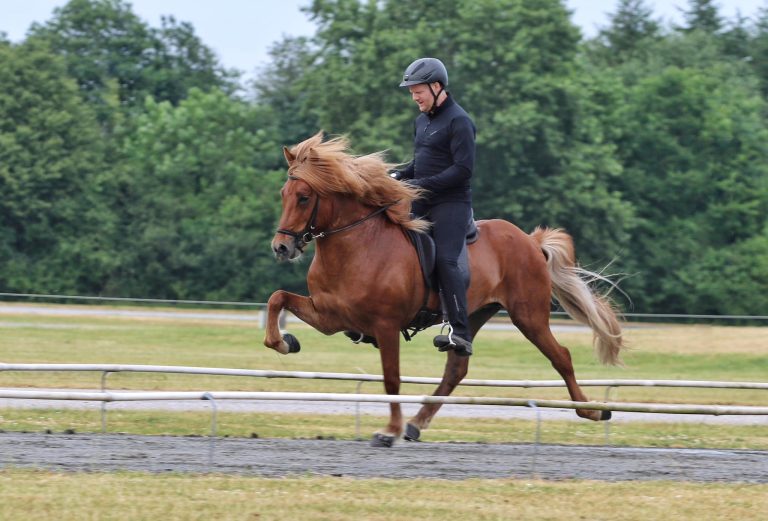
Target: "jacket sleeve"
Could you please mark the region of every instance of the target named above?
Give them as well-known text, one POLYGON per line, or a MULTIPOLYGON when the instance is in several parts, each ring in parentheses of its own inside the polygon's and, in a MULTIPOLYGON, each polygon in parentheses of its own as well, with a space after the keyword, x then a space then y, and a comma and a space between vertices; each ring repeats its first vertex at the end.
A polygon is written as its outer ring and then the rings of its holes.
POLYGON ((414 165, 414 160, 411 160, 407 165, 402 168, 399 168, 400 176, 401 179, 413 179, 415 174, 414 165))
POLYGON ((411 180, 410 183, 435 193, 439 193, 443 191, 464 185, 471 177, 473 172, 475 155, 475 130, 474 126, 468 117, 454 119, 451 124, 451 134, 450 147, 453 164, 441 172, 432 176, 411 180))

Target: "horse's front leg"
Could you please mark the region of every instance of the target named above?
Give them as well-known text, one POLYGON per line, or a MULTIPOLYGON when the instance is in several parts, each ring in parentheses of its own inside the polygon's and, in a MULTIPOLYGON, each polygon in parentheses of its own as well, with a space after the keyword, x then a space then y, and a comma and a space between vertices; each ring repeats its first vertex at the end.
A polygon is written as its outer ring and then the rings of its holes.
MULTIPOLYGON (((398 395, 400 388, 399 347, 399 331, 396 325, 378 331, 374 335, 379 346, 385 390, 388 395, 398 395)), ((390 417, 389 422, 385 429, 374 434, 370 445, 376 447, 391 447, 396 439, 400 438, 403 432, 403 424, 401 404, 397 403, 390 403, 390 417)))
MULTIPOLYGON (((454 351, 449 350, 443 377, 441 382, 433 395, 436 396, 449 396, 466 375, 468 371, 469 357, 456 355, 454 351)), ((437 403, 435 404, 424 404, 415 416, 409 420, 406 426, 405 439, 411 441, 418 441, 422 429, 426 429, 437 412, 441 408, 442 404, 437 403)))
POLYGON ((280 312, 284 309, 288 310, 301 320, 323 333, 332 334, 336 330, 328 330, 330 320, 324 319, 323 315, 316 309, 311 298, 280 290, 271 295, 267 305, 267 318, 264 345, 277 351, 282 354, 294 353, 300 351, 300 345, 297 339, 291 334, 283 334, 280 330, 278 321, 280 312))

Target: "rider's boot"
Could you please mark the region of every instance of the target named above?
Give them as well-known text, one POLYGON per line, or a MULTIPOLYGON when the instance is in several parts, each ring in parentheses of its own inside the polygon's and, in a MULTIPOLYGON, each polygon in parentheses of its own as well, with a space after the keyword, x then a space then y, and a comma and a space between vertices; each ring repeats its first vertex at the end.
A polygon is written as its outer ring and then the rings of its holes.
POLYGON ((433 341, 434 346, 441 352, 453 350, 458 356, 467 357, 472 355, 472 337, 468 322, 468 317, 466 309, 466 296, 465 289, 459 285, 455 293, 440 291, 440 298, 444 314, 444 325, 440 335, 436 336, 433 341), (448 335, 442 334, 446 326, 448 330, 448 335))
POLYGON ((459 356, 466 357, 471 356, 473 352, 471 341, 461 337, 453 332, 449 325, 449 332, 447 335, 441 334, 434 337, 433 344, 441 352, 452 350, 459 356))

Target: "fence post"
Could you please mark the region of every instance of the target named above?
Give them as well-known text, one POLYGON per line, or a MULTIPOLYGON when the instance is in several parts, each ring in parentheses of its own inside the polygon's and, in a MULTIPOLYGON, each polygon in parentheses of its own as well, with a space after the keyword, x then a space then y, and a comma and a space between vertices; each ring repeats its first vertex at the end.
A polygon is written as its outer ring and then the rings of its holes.
MULTIPOLYGON (((611 446, 610 439, 610 427, 611 419, 604 421, 605 445, 607 446, 611 446)), ((605 398, 604 402, 610 402, 611 390, 619 388, 616 386, 608 386, 606 389, 605 398)))
POLYGON ((212 418, 210 438, 208 464, 209 472, 213 465, 214 451, 217 432, 217 404, 212 394, 208 392, 203 394, 202 399, 205 400, 210 401, 212 406, 212 418))
POLYGON ((531 475, 534 479, 536 476, 536 467, 537 455, 540 442, 541 432, 541 413, 539 408, 534 400, 530 400, 527 405, 529 407, 533 409, 536 413, 536 432, 533 455, 531 465, 531 475))
MULTIPOLYGON (((356 411, 355 428, 356 440, 361 441, 360 432, 360 401, 355 402, 356 411)), ((361 394, 361 387, 365 381, 359 381, 356 387, 356 394, 361 394)))
MULTIPOLYGON (((101 405, 101 420, 102 434, 106 433, 106 422, 107 412, 106 408, 107 402, 102 400, 101 405)), ((101 391, 106 393, 106 383, 108 375, 113 371, 103 371, 101 379, 101 391)))

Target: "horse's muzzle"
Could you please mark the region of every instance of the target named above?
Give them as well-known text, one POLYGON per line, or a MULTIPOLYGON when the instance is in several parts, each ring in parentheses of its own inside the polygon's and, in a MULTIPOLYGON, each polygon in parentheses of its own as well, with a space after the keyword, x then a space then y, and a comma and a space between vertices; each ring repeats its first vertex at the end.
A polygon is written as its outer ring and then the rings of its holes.
POLYGON ((272 249, 277 260, 281 262, 286 261, 293 260, 301 256, 303 244, 296 244, 301 241, 292 240, 284 241, 276 237, 272 242, 272 249))

